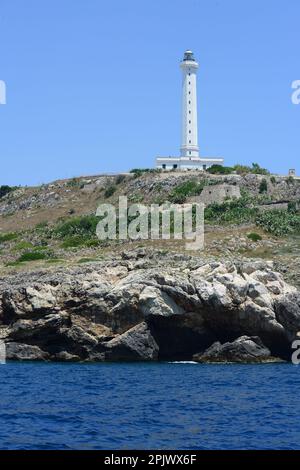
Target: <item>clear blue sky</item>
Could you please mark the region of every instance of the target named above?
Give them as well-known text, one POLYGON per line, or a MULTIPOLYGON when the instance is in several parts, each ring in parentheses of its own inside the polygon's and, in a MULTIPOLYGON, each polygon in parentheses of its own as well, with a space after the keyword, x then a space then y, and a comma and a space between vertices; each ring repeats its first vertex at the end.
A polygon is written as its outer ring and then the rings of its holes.
POLYGON ((300 78, 299 46, 300 42, 300 0, 25 0, 0 0, 0 78, 7 84, 7 104, 0 106, 0 184, 36 184, 64 177, 153 166, 155 155, 178 155, 180 145, 181 72, 178 66, 185 49, 191 48, 200 64, 198 76, 199 141, 201 156, 224 156, 226 164, 258 162, 275 172, 286 173, 289 167, 300 167, 300 107, 291 103, 291 82, 300 78))

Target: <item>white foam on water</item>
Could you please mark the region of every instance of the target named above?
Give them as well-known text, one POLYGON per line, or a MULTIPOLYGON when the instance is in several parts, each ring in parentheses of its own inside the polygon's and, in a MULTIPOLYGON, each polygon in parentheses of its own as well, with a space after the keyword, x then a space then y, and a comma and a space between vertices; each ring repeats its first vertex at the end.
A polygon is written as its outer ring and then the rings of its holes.
POLYGON ((168 361, 168 363, 175 364, 198 364, 198 362, 192 361, 168 361))

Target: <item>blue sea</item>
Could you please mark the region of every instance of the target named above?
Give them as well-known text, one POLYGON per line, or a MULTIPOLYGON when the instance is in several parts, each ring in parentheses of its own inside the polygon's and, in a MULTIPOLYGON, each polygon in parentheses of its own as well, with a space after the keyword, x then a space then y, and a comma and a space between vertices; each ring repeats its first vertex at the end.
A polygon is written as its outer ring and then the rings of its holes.
POLYGON ((0 402, 0 449, 191 449, 300 449, 300 367, 288 364, 244 365, 205 365, 186 363, 111 363, 107 364, 33 363, 10 363, 0 366, 1 383, 0 402))

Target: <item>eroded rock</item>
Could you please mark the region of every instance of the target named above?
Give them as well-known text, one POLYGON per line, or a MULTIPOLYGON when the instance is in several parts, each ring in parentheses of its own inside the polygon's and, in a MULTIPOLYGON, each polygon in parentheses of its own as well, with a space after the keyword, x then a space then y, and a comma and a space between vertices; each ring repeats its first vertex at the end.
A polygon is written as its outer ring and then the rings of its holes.
POLYGON ((291 343, 300 330, 300 293, 284 281, 282 275, 274 271, 272 264, 259 261, 236 262, 206 261, 198 257, 167 255, 162 252, 137 250, 119 257, 87 266, 59 268, 55 271, 39 271, 0 278, 0 322, 1 338, 8 343, 26 345, 39 348, 51 360, 127 360, 188 359, 197 353, 202 353, 214 343, 231 343, 239 337, 259 337, 271 355, 289 359, 291 352, 291 343))
POLYGON ((254 337, 242 336, 232 342, 227 342, 223 344, 216 342, 212 345, 202 354, 197 354, 193 356, 193 359, 198 362, 204 363, 229 362, 252 363, 263 362, 276 362, 280 359, 272 357, 269 349, 265 347, 259 337, 254 337))

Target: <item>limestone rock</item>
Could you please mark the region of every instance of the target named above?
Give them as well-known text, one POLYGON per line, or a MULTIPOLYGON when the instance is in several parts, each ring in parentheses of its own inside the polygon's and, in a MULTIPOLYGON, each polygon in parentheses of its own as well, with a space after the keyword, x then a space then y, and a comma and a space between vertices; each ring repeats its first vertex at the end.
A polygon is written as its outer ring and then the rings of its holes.
POLYGON ((259 337, 271 354, 288 360, 291 354, 291 343, 300 330, 300 292, 285 282, 281 274, 275 271, 272 264, 262 261, 230 261, 210 260, 195 256, 179 255, 161 251, 138 249, 88 265, 56 268, 52 271, 43 270, 12 275, 0 278, 0 337, 8 344, 32 345, 45 353, 50 360, 122 360, 191 359, 194 354, 203 353, 215 342, 222 344, 230 342, 239 337, 259 337))
POLYGON ((107 351, 104 357, 108 360, 143 361, 156 360, 158 356, 158 346, 152 336, 147 324, 146 323, 142 323, 111 340, 105 344, 107 351))
POLYGON ((193 359, 199 362, 209 363, 210 362, 240 362, 244 363, 261 362, 273 362, 277 360, 271 357, 270 350, 264 346, 259 337, 254 337, 242 336, 232 342, 227 342, 223 344, 216 342, 211 346, 202 354, 197 354, 193 356, 193 359))
POLYGON ((46 352, 41 350, 38 346, 19 343, 11 342, 6 344, 6 356, 7 360, 30 361, 43 361, 49 359, 50 355, 46 352))

